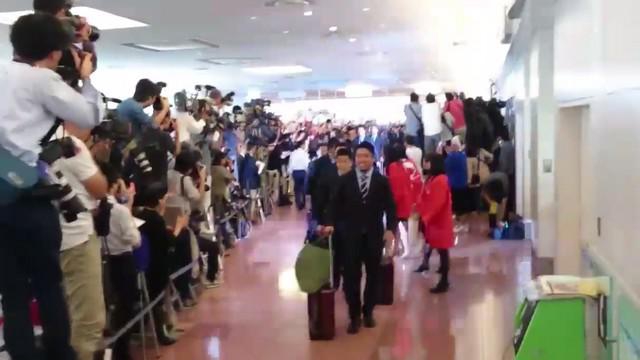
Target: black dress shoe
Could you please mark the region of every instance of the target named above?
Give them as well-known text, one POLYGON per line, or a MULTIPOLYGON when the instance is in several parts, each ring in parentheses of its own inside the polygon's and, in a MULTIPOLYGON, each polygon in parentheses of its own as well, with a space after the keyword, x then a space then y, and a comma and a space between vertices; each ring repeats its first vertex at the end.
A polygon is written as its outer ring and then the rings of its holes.
POLYGON ((429 266, 424 264, 422 264, 413 272, 418 273, 428 272, 429 270, 429 266))
POLYGON ((376 322, 373 316, 372 315, 370 316, 366 316, 365 315, 363 325, 364 323, 364 327, 369 328, 375 328, 376 326, 376 322))
POLYGON ((351 320, 347 330, 347 333, 353 335, 358 333, 360 329, 361 325, 361 320, 359 319, 355 320, 351 320))
POLYGON ((439 282, 436 286, 429 291, 433 294, 438 294, 445 293, 449 290, 450 286, 448 282, 447 283, 443 282, 439 282))

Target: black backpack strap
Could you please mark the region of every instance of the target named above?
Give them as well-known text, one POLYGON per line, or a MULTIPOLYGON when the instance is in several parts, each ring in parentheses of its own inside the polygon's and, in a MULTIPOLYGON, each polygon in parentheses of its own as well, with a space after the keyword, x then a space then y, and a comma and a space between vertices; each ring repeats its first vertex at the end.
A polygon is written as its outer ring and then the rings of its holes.
POLYGON ((55 122, 45 135, 41 138, 40 143, 41 146, 45 146, 46 144, 50 142, 51 139, 54 135, 59 127, 63 124, 63 120, 59 118, 56 118, 55 122))

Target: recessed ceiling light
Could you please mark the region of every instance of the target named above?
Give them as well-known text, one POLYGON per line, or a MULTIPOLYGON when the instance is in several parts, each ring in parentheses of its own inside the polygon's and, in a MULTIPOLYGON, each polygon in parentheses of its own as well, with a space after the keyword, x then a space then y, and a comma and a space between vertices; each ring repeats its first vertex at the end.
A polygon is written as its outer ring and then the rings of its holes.
POLYGON ((284 29, 283 34, 288 34, 291 32, 289 30, 285 30, 284 29))
POLYGON ((331 26, 329 29, 330 32, 334 32, 338 31, 338 27, 336 26, 331 26))
POLYGON ((303 14, 304 16, 309 17, 313 15, 313 11, 312 11, 308 10, 310 11, 305 11, 303 14))
POLYGON ((243 71, 251 74, 260 75, 281 75, 296 74, 307 73, 312 72, 312 69, 304 66, 298 65, 292 65, 288 66, 274 66, 256 67, 244 68, 243 71))
MULTIPOLYGON (((85 17, 90 24, 102 30, 124 29, 131 28, 146 27, 150 25, 138 21, 117 15, 97 9, 89 7, 79 6, 72 9, 74 15, 85 17)), ((0 14, 0 24, 11 25, 21 16, 33 13, 30 9, 24 11, 4 12, 0 14)))
POLYGON ((369 7, 365 7, 361 10, 364 12, 369 12, 371 9, 369 7))
POLYGON ((249 18, 251 19, 249 20, 257 20, 257 16, 253 16, 249 18))
POLYGON ((352 37, 347 40, 352 43, 353 43, 357 41, 357 38, 353 37, 352 37))

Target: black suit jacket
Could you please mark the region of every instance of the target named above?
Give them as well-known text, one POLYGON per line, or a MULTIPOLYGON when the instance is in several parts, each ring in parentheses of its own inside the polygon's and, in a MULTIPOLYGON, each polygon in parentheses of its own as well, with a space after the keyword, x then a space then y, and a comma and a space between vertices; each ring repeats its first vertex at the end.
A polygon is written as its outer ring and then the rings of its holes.
POLYGON ((336 183, 338 179, 337 167, 332 161, 329 155, 325 155, 315 160, 313 174, 308 181, 308 191, 311 196, 312 208, 312 217, 322 223, 322 217, 330 203, 331 197, 331 189, 336 183))
POLYGON ((375 252, 381 252, 384 242, 383 238, 385 229, 383 218, 386 214, 386 230, 395 231, 398 222, 396 214, 396 209, 388 179, 375 170, 372 175, 369 193, 365 201, 362 200, 356 171, 354 170, 340 177, 336 184, 331 203, 327 210, 324 225, 335 226, 336 222, 344 223, 344 246, 349 248, 358 244, 361 237, 366 236, 368 249, 375 252))

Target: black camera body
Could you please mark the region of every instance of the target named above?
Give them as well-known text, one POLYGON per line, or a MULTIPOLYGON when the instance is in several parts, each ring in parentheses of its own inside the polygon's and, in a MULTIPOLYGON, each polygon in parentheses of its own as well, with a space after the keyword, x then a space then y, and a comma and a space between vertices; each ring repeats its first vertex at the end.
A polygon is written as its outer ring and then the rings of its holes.
POLYGON ((155 85, 160 89, 160 93, 159 95, 156 99, 153 105, 154 112, 155 111, 161 111, 163 108, 161 92, 167 87, 167 83, 163 82, 159 82, 155 85))
POLYGON ((68 159, 76 156, 75 145, 70 137, 55 140, 48 143, 43 149, 40 155, 40 160, 49 166, 49 178, 45 180, 44 189, 52 199, 57 200, 59 205, 59 209, 62 215, 67 222, 73 222, 77 220, 79 214, 88 210, 78 197, 76 192, 72 189, 64 175, 57 167, 57 163, 62 159, 68 159))
POLYGON ((107 237, 110 233, 110 226, 111 212, 113 205, 105 198, 100 201, 95 213, 93 217, 94 221, 94 227, 97 236, 102 238, 107 237))

